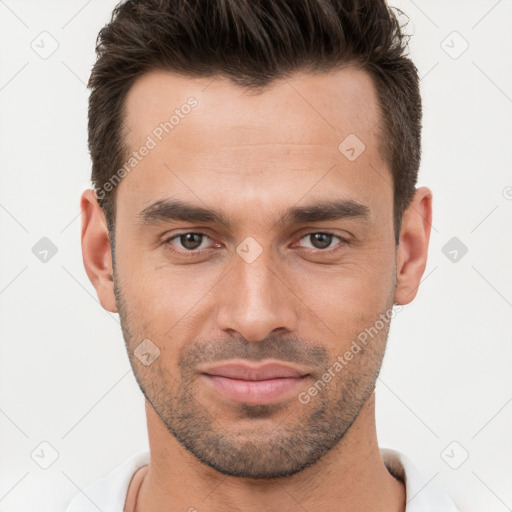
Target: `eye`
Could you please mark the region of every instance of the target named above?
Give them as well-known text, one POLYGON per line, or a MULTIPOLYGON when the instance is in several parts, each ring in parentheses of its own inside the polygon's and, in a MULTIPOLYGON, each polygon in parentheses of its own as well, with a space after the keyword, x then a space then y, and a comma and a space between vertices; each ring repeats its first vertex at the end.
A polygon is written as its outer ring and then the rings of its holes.
MULTIPOLYGON (((196 251, 201 252, 200 249, 204 249, 204 247, 201 247, 203 243, 205 238, 210 239, 206 234, 198 232, 189 232, 177 234, 164 241, 170 245, 175 245, 171 242, 175 241, 182 246, 178 248, 177 252, 191 252, 196 251)), ((171 250, 176 250, 172 246, 171 250)))
MULTIPOLYGON (((310 240, 312 246, 310 248, 322 251, 332 249, 331 243, 333 242, 333 239, 337 239, 342 242, 348 242, 344 239, 332 233, 324 232, 317 232, 313 233, 310 233, 300 238, 300 240, 307 239, 305 240, 310 240)), ((337 245, 342 245, 341 243, 337 245)))

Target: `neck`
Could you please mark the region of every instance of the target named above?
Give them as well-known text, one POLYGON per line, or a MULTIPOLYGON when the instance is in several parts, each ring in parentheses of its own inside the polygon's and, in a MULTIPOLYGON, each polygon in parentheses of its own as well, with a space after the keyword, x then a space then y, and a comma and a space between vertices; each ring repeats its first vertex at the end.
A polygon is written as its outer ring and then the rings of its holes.
POLYGON ((403 512, 405 508, 405 486, 391 475, 384 464, 378 447, 375 423, 375 395, 372 393, 349 430, 336 446, 313 465, 294 475, 275 479, 254 479, 226 476, 203 464, 181 446, 169 432, 148 402, 146 406, 151 455, 149 465, 138 494, 136 512, 172 512, 176 511, 225 512, 230 511, 259 512, 309 510, 331 510, 357 512, 376 510, 383 512, 403 512))

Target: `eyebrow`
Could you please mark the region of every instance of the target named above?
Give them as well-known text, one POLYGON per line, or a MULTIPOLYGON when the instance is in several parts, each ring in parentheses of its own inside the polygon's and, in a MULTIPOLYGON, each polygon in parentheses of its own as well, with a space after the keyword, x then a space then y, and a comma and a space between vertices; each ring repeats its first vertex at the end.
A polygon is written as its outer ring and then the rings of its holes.
MULTIPOLYGON (((343 200, 326 200, 303 206, 294 206, 284 211, 274 224, 275 227, 313 222, 360 218, 358 219, 369 220, 370 216, 370 207, 353 200, 343 200)), ((198 206, 175 199, 164 199, 155 202, 142 210, 137 216, 140 222, 145 225, 157 224, 165 222, 178 221, 218 224, 231 228, 231 222, 224 212, 217 209, 198 206)))

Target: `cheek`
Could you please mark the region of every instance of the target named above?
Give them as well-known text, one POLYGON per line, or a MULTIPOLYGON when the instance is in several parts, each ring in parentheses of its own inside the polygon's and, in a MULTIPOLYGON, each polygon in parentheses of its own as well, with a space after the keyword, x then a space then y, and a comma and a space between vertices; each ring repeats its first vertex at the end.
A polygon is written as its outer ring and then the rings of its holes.
POLYGON ((162 345, 167 346, 194 335, 196 330, 205 322, 206 307, 215 295, 216 286, 221 283, 222 269, 186 265, 172 267, 161 259, 157 262, 147 260, 137 265, 132 262, 119 268, 119 278, 121 282, 123 298, 129 312, 129 320, 133 330, 140 336, 152 337, 162 345))
POLYGON ((337 353, 350 344, 362 332, 374 325, 379 316, 393 306, 394 284, 393 260, 386 255, 372 255, 368 258, 362 258, 358 261, 353 260, 345 265, 313 272, 305 278, 295 279, 295 288, 297 294, 307 306, 302 326, 305 330, 317 328, 326 333, 326 340, 337 353))

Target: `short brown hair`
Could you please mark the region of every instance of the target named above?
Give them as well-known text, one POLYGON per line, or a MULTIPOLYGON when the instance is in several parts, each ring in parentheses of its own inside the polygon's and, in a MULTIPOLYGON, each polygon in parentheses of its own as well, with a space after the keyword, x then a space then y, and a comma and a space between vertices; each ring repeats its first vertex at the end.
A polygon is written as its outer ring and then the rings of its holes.
POLYGON ((123 166, 128 150, 123 137, 124 107, 126 95, 135 80, 148 71, 158 69, 173 71, 194 77, 223 76, 242 87, 260 89, 276 79, 286 77, 295 71, 326 72, 347 64, 352 64, 368 72, 374 81, 379 99, 382 117, 380 152, 392 171, 394 192, 393 201, 395 241, 398 246, 402 216, 414 195, 421 153, 421 101, 417 68, 407 56, 407 37, 403 32, 395 12, 382 0, 127 0, 118 4, 113 12, 111 21, 100 31, 96 44, 97 60, 92 70, 88 85, 91 90, 89 101, 89 146, 92 162, 92 181, 96 191, 102 190, 101 196, 95 194, 104 211, 112 237, 115 223, 115 186, 105 190, 104 185, 123 166))

